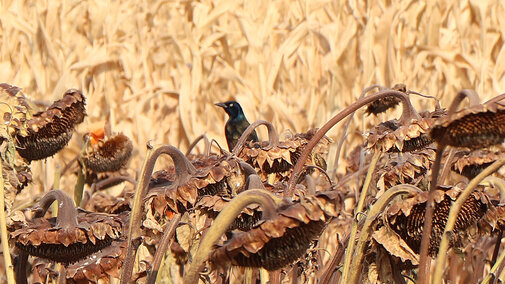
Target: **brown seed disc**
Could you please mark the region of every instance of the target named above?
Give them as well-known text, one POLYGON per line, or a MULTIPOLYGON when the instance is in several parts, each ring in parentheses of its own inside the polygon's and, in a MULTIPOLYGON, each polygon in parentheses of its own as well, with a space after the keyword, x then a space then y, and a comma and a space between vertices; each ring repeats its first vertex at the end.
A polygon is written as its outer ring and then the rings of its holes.
POLYGON ((270 271, 276 270, 284 267, 287 265, 292 263, 304 255, 307 250, 310 246, 313 239, 320 235, 325 226, 325 222, 321 221, 317 221, 304 224, 298 227, 286 229, 285 234, 280 238, 271 238, 260 251, 248 257, 242 254, 238 254, 233 258, 233 262, 235 265, 251 267, 263 267, 270 271))
POLYGON ((122 134, 117 134, 116 136, 112 137, 104 142, 98 144, 98 146, 85 156, 83 160, 87 168, 95 172, 112 172, 120 170, 129 160, 131 156, 133 148, 133 144, 129 138, 122 134))
MULTIPOLYGON (((388 217, 390 227, 403 239, 414 252, 419 253, 420 245, 423 232, 425 209, 428 192, 423 192, 420 195, 401 202, 403 209, 388 217)), ((487 201, 482 198, 477 191, 467 199, 457 217, 453 238, 450 240, 451 247, 460 247, 469 227, 477 223, 484 215, 488 209, 487 201)), ((447 192, 437 190, 436 194, 433 221, 433 227, 430 242, 429 254, 435 256, 438 252, 440 241, 443 234, 451 206, 456 198, 454 189, 447 192)))
POLYGON ((112 243, 112 239, 106 235, 106 238, 102 240, 98 240, 94 245, 79 243, 73 243, 67 246, 60 244, 45 244, 43 243, 37 246, 31 245, 25 245, 16 241, 16 247, 30 255, 52 260, 56 262, 64 263, 66 264, 73 263, 85 258, 90 255, 107 247, 112 243))
POLYGON ((36 219, 26 227, 15 231, 11 234, 11 238, 14 240, 16 247, 32 255, 67 264, 75 262, 110 245, 112 241, 120 238, 126 225, 126 218, 107 214, 93 213, 82 211, 77 215, 78 227, 55 227, 53 218, 49 220, 41 218, 36 219))
POLYGON ((430 136, 438 143, 458 147, 468 147, 474 149, 483 148, 502 143, 505 137, 505 106, 496 102, 493 102, 482 105, 478 105, 464 110, 444 119, 438 124, 431 128, 430 136))
POLYGON ((16 134, 17 148, 18 153, 28 161, 44 159, 53 155, 66 146, 72 136, 73 132, 75 126, 83 121, 85 114, 85 98, 79 90, 72 89, 67 91, 62 99, 55 102, 46 111, 35 114, 32 119, 26 121, 26 129, 19 129, 16 134))
POLYGON ((368 115, 372 114, 377 115, 386 111, 391 108, 393 108, 400 103, 400 99, 396 97, 390 96, 372 102, 372 103, 368 104, 364 112, 368 114, 368 115))

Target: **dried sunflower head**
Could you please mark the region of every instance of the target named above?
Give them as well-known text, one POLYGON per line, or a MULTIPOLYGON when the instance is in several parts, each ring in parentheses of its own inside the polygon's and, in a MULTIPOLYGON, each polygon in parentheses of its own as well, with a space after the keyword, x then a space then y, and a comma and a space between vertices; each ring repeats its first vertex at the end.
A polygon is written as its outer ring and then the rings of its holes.
POLYGON ((211 262, 218 266, 224 263, 230 263, 234 265, 254 267, 263 267, 269 270, 275 270, 292 263, 306 253, 313 239, 317 238, 326 226, 326 221, 330 218, 338 215, 340 201, 338 195, 334 192, 330 192, 307 196, 297 196, 298 200, 281 205, 278 210, 279 214, 273 218, 262 221, 246 232, 234 232, 230 239, 215 249, 211 256, 211 262))
POLYGON ((228 197, 236 195, 240 189, 244 186, 246 177, 242 172, 241 161, 232 156, 225 156, 211 155, 202 159, 192 161, 192 163, 199 173, 197 177, 191 177, 185 182, 176 186, 172 183, 176 180, 175 169, 171 167, 155 173, 150 183, 149 192, 146 198, 146 209, 154 216, 171 216, 177 212, 185 212, 188 208, 193 208, 198 200, 203 196, 210 195, 226 196, 228 197))
POLYGON ((104 141, 100 141, 88 152, 82 157, 83 161, 86 166, 86 168, 96 173, 107 172, 114 172, 119 170, 126 165, 130 158, 133 150, 133 145, 130 139, 126 136, 122 134, 117 134, 104 141))
POLYGON ((401 125, 400 120, 392 120, 381 123, 372 129, 367 135, 365 143, 367 149, 374 149, 375 151, 388 152, 408 152, 425 148, 427 146, 433 142, 428 133, 429 129, 438 117, 446 115, 444 110, 436 110, 433 112, 426 112, 420 113, 421 119, 419 120, 413 120, 407 125, 401 125))
POLYGON ((56 226, 53 219, 38 218, 29 223, 27 227, 15 231, 11 233, 11 237, 14 241, 17 248, 31 255, 40 257, 67 264, 72 263, 88 257, 92 253, 99 251, 109 246, 115 240, 121 237, 125 224, 123 220, 117 216, 105 214, 82 211, 77 215, 78 226, 74 227, 60 227, 56 226))
MULTIPOLYGON (((364 112, 368 114, 368 115, 372 114, 377 115, 386 111, 391 108, 393 108, 399 104, 400 103, 400 99, 396 97, 390 96, 384 98, 376 100, 371 103, 367 105, 367 107, 364 112)), ((406 85, 402 84, 397 84, 391 89, 396 90, 405 93, 406 93, 406 85)))
MULTIPOLYGON (((429 191, 419 193, 414 196, 407 199, 394 202, 389 208, 386 214, 386 225, 399 235, 404 242, 418 255, 420 246, 423 230, 425 212, 429 191)), ((476 191, 466 200, 457 218, 450 243, 452 247, 461 247, 468 232, 467 229, 476 224, 485 214, 489 205, 489 201, 484 193, 480 191, 476 191)), ((433 226, 430 242, 429 253, 433 256, 437 254, 440 242, 448 217, 450 209, 454 201, 460 195, 461 190, 455 187, 451 188, 441 188, 435 190, 433 226)), ((387 244, 383 244, 387 248, 387 244)))
MULTIPOLYGON (((292 170, 304 148, 318 129, 312 129, 305 133, 300 133, 289 136, 286 140, 279 142, 275 142, 272 147, 272 142, 247 142, 237 156, 253 166, 256 171, 263 181, 267 181, 269 176, 273 174, 275 176, 274 180, 270 180, 271 183, 281 180, 287 180, 292 170)), ((323 158, 327 152, 329 143, 331 142, 331 138, 325 137, 313 150, 311 156, 306 163, 308 165, 316 165, 326 170, 326 162, 323 158)))
POLYGON ((75 262, 110 245, 112 241, 119 239, 123 233, 125 225, 125 220, 115 215, 103 214, 76 210, 71 199, 66 194, 59 190, 53 190, 46 194, 35 208, 35 218, 23 227, 11 233, 11 238, 14 242, 17 248, 28 254, 67 264, 75 262), (59 213, 57 217, 48 220, 43 217, 50 205, 54 200, 58 202, 59 213))
POLYGON ((389 154, 385 155, 381 162, 385 164, 379 166, 377 170, 377 187, 381 190, 386 190, 393 186, 400 184, 416 184, 422 179, 426 178, 428 172, 431 168, 432 163, 435 159, 435 150, 428 148, 415 151, 409 153, 405 153, 400 156, 396 154, 389 154))
MULTIPOLYGON (((66 271, 65 275, 67 283, 97 283, 108 282, 112 278, 118 279, 120 275, 120 271, 126 254, 126 250, 127 242, 123 236, 119 239, 113 240, 110 245, 92 254, 87 257, 76 262, 72 263, 66 265, 66 271)), ((41 258, 36 258, 32 263, 33 271, 32 281, 35 282, 39 279, 56 279, 57 273, 52 267, 52 262, 41 258)), ((128 214, 122 214, 117 216, 124 221, 122 222, 127 225, 128 221, 128 214)), ((126 232, 126 227, 123 232, 126 232)))
POLYGON ((472 151, 464 151, 459 153, 456 160, 452 166, 452 169, 458 173, 470 179, 474 178, 476 176, 483 170, 494 162, 504 157, 505 157, 505 151, 500 147, 493 148, 479 149, 472 151))
MULTIPOLYGON (((202 197, 197 203, 195 207, 212 219, 215 219, 217 216, 229 202, 232 199, 220 196, 214 196, 208 195, 202 197)), ((237 229, 243 231, 247 231, 261 220, 262 216, 262 211, 256 206, 248 206, 247 208, 243 209, 241 213, 230 226, 229 231, 237 229)))
POLYGON ((483 148, 502 143, 505 137, 505 105, 495 100, 491 100, 486 103, 472 106, 449 116, 441 118, 436 124, 432 126, 430 133, 430 137, 438 143, 458 147, 468 147, 474 149, 483 148))
POLYGON ((20 155, 28 161, 44 159, 53 155, 63 148, 69 141, 72 136, 74 128, 76 125, 82 122, 86 114, 85 109, 85 98, 79 90, 71 89, 66 92, 61 100, 56 101, 45 111, 34 114, 32 118, 23 123, 23 126, 18 127, 16 134, 17 150, 20 155))

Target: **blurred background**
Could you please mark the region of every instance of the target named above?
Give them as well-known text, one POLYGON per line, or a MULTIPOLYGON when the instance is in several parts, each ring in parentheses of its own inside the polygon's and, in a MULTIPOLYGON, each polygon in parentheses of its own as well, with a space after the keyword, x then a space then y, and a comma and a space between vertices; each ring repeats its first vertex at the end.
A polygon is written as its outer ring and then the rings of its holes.
MULTIPOLYGON (((146 1, 70 0, 2 1, 0 8, 0 81, 21 87, 25 95, 43 108, 61 97, 68 88, 80 88, 87 98, 87 117, 77 130, 69 146, 54 157, 33 165, 34 179, 33 187, 45 187, 53 182, 54 169, 63 167, 80 152, 86 132, 108 120, 114 132, 121 132, 131 138, 136 148, 130 168, 139 169, 146 151, 146 142, 171 144, 184 151, 197 136, 204 133, 226 147, 223 128, 228 116, 214 103, 237 99, 249 120, 265 119, 273 122, 279 132, 303 132, 322 125, 339 111, 357 99, 362 89, 372 84, 379 84, 390 87, 397 83, 405 83, 408 89, 436 97, 444 107, 461 88, 475 89, 484 99, 494 96, 505 90, 504 5, 501 1, 368 1, 300 0, 146 1)), ((342 155, 346 156, 352 146, 361 142, 361 133, 368 125, 400 115, 398 109, 378 118, 365 116, 361 109, 353 120, 342 155)), ((418 111, 433 110, 436 101, 414 96, 412 100, 418 111)), ((328 133, 336 141, 343 122, 328 133)), ((335 151, 333 146, 328 157, 330 170, 335 151)), ((258 131, 262 140, 267 138, 265 128, 258 131)))

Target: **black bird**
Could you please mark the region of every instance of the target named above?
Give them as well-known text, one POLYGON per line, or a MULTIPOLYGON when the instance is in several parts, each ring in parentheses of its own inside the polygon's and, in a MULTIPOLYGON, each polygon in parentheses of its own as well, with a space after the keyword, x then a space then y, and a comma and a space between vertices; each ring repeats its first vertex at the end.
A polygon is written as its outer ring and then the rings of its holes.
MULTIPOLYGON (((242 134, 245 130, 250 124, 247 120, 239 103, 235 101, 229 101, 222 103, 216 103, 215 105, 222 107, 226 112, 228 114, 229 118, 225 126, 225 134, 229 150, 232 151, 242 134)), ((256 142, 259 141, 257 135, 256 130, 248 137, 247 141, 252 141, 256 142)))

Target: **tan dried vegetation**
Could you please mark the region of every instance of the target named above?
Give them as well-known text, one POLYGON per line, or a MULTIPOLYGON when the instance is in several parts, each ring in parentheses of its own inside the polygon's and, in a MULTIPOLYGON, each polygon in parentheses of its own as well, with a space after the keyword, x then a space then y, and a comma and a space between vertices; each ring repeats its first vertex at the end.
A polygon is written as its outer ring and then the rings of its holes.
MULTIPOLYGON (((33 264, 27 281, 57 281, 58 272, 70 281, 107 281, 120 277, 153 283, 152 267, 163 267, 157 281, 174 282, 197 277, 206 282, 288 281, 296 278, 310 283, 411 282, 425 283, 430 276, 459 283, 505 279, 498 256, 502 233, 505 184, 500 173, 481 181, 505 162, 502 148, 471 150, 503 142, 502 117, 504 106, 498 99, 456 114, 439 109, 450 105, 456 95, 470 97, 461 89, 471 89, 480 95, 478 104, 505 91, 505 4, 498 1, 332 1, 328 0, 188 1, 51 1, 4 1, 0 2, 0 81, 0 85, 2 124, 6 126, 0 130, 2 188, 5 180, 7 223, 0 217, 0 228, 10 228, 11 250, 17 245, 21 261, 33 264), (262 143, 245 145, 242 155, 249 165, 239 160, 239 153, 209 156, 199 143, 189 162, 179 150, 186 151, 193 140, 203 134, 226 149, 225 114, 215 103, 238 100, 250 122, 266 119, 278 130, 281 143, 272 144, 264 127, 257 128, 262 143), (344 122, 326 133, 313 132, 359 98, 363 89, 375 83, 390 87, 399 82, 395 95, 380 100, 366 111, 358 110, 345 129, 344 122), (64 254, 94 240, 75 228, 78 220, 110 219, 119 224, 114 230, 98 222, 91 232, 107 243, 92 249, 100 260, 88 268, 83 254, 69 261, 64 254), (38 201, 52 189, 62 189, 81 207, 104 212, 92 213, 69 206, 66 226, 54 205, 51 211, 57 221, 45 218, 38 201), (31 135, 41 128, 49 141, 55 133, 64 133, 50 155, 70 141, 69 145, 47 160, 31 135), (100 158, 106 149, 109 158, 122 157, 114 168, 103 167, 91 176, 90 158, 100 158), (55 258, 62 266, 26 254, 45 257, 60 244, 70 244, 70 237, 80 240, 55 258), (36 145, 33 158, 18 158, 14 146, 20 154, 22 138, 36 145), (123 152, 105 143, 117 134, 128 148, 123 152), (50 106, 72 88, 75 99, 50 106), (226 220, 232 227, 217 228, 211 224, 221 210, 218 220, 226 220), (324 139, 313 152, 303 155, 317 137, 324 139), (103 192, 102 187, 126 181, 136 185, 122 185, 103 192), (437 257, 437 267, 430 272, 429 257, 437 257), (176 147, 146 147, 147 143, 172 145, 176 147), (143 236, 135 252, 130 242, 143 236), (282 173, 269 173, 275 162, 282 173), (444 262, 448 247, 455 248, 449 254, 446 266, 444 262), (55 235, 47 240, 41 228, 55 235), (406 103, 407 94, 418 113, 406 103), (83 236, 68 237, 70 229, 83 236), (62 129, 54 124, 55 117, 61 120, 62 129), (293 164, 311 164, 302 170, 293 164), (154 250, 170 252, 165 258, 154 250), (159 153, 170 155, 156 162, 159 153), (374 110, 391 108, 381 115, 374 110), (253 268, 230 267, 229 263, 253 268), (56 113, 40 114, 48 108, 56 113), (460 128, 445 130, 453 124, 460 128)), ((6 280, 12 281, 13 271, 6 269, 6 280)), ((2 241, 8 239, 5 230, 1 230, 2 241)), ((471 105, 463 100, 460 110, 471 105)), ((2 251, 10 248, 3 242, 2 251)))

